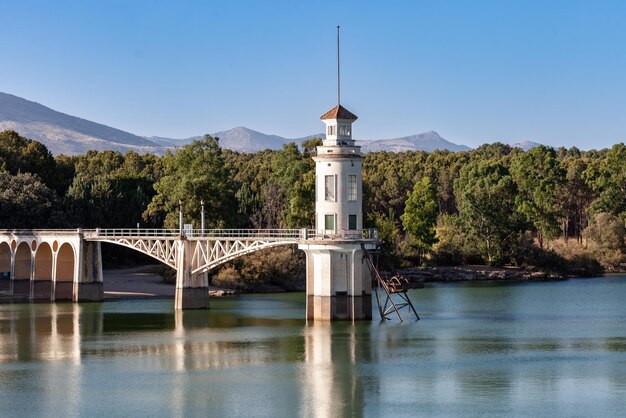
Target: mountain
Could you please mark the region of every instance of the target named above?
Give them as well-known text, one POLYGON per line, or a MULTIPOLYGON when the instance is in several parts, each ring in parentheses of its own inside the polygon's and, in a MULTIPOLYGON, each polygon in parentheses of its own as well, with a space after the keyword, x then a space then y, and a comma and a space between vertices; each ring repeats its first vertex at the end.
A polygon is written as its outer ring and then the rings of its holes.
POLYGON ((512 144, 510 145, 513 147, 520 148, 524 151, 529 151, 529 150, 538 146, 542 145, 542 144, 535 142, 527 140, 524 141, 512 144))
POLYGON ((364 141, 357 141, 357 144, 362 146, 363 152, 384 151, 388 151, 397 152, 411 150, 417 150, 429 152, 436 150, 463 151, 471 150, 466 145, 459 145, 446 140, 440 136, 437 132, 429 131, 420 134, 391 139, 364 141))
MULTIPOLYGON (((10 94, 0 93, 0 130, 13 130, 25 137, 44 143, 53 154, 80 154, 92 149, 97 150, 113 150, 124 152, 131 150, 141 153, 150 153, 163 154, 165 150, 185 145, 203 136, 196 136, 180 139, 155 136, 151 137, 142 137, 101 124, 65 114, 36 103, 10 94)), ((325 135, 320 133, 297 138, 286 138, 276 135, 270 135, 243 127, 239 127, 228 130, 210 134, 219 138, 222 147, 241 152, 254 152, 266 149, 279 150, 283 145, 292 142, 299 144, 305 140, 325 135)), ((471 149, 463 145, 457 145, 440 137, 438 133, 430 131, 415 135, 392 139, 364 141, 356 141, 361 146, 364 152, 379 151, 390 151, 421 150, 430 152, 436 149, 446 149, 452 151, 461 151, 471 149)))
POLYGON ((78 154, 90 149, 103 150, 118 150, 124 152, 130 150, 141 152, 150 152, 161 153, 165 150, 160 146, 142 137, 98 123, 93 122, 56 111, 37 103, 12 95, 0 92, 0 130, 15 130, 25 137, 44 143, 53 154, 78 154))
MULTIPOLYGON (((229 130, 212 133, 211 136, 219 138, 219 142, 222 147, 235 151, 242 152, 255 152, 267 149, 277 150, 282 148, 284 144, 294 142, 299 145, 302 141, 317 137, 323 137, 323 133, 297 138, 286 138, 276 135, 270 135, 244 127, 237 127, 229 130)), ((201 136, 188 137, 190 138, 179 139, 159 137, 148 137, 147 139, 160 145, 168 147, 181 146, 190 143, 195 140, 203 137, 201 136)))

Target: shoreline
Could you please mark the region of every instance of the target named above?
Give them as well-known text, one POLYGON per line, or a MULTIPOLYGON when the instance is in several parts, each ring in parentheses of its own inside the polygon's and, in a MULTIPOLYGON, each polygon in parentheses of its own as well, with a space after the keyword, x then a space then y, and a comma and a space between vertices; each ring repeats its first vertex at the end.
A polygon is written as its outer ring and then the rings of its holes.
MULTIPOLYGON (((167 299, 174 299, 176 289, 174 284, 164 282, 163 278, 159 273, 160 265, 144 265, 139 267, 116 269, 109 269, 103 270, 103 279, 104 301, 122 299, 150 299, 154 298, 167 299)), ((209 286, 209 297, 220 297, 235 294, 240 292, 229 289, 220 288, 213 286, 209 286)))
MULTIPOLYGON (((425 283, 487 282, 491 281, 504 282, 563 281, 573 278, 579 278, 583 276, 570 276, 560 275, 539 271, 535 272, 515 267, 495 267, 476 265, 458 266, 417 267, 398 269, 393 272, 381 271, 381 276, 385 277, 400 276, 406 278, 410 288, 416 288, 423 287, 425 283)), ((111 301, 127 299, 175 299, 175 285, 171 283, 166 283, 159 272, 160 265, 143 265, 130 268, 107 269, 103 271, 103 279, 104 301, 111 301)), ((290 291, 274 286, 268 287, 264 284, 259 284, 258 288, 243 291, 209 286, 209 297, 220 297, 244 293, 248 294, 263 293, 282 293, 290 291)), ((0 291, 0 300, 14 299, 4 291, 0 291)), ((603 275, 585 278, 603 277, 607 275, 626 273, 626 272, 607 272, 603 275)))

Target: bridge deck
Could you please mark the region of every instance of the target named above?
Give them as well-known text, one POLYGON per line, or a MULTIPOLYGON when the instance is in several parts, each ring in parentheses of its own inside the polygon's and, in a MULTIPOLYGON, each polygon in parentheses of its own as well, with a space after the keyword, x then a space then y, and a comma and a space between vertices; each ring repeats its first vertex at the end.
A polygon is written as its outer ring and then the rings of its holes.
POLYGON ((204 230, 196 229, 181 230, 177 229, 116 228, 98 228, 94 229, 24 229, 0 230, 0 234, 19 236, 66 235, 80 234, 88 241, 107 240, 121 238, 148 239, 177 239, 182 237, 193 240, 201 239, 212 240, 258 239, 283 241, 287 240, 297 242, 312 240, 318 241, 327 240, 345 240, 374 241, 378 239, 377 229, 325 231, 319 231, 312 229, 208 229, 204 230))

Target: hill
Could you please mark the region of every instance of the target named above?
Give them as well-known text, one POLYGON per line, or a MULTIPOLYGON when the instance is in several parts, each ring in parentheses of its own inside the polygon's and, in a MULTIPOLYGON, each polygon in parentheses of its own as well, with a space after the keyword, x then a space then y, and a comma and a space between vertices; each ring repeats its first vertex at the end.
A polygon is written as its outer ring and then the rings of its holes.
MULTIPOLYGON (((44 143, 53 154, 81 154, 91 149, 98 150, 115 150, 123 152, 133 150, 142 153, 148 152, 162 154, 166 149, 184 145, 202 137, 201 135, 180 139, 155 136, 151 137, 143 137, 98 123, 62 113, 37 103, 6 93, 0 93, 0 130, 15 130, 23 136, 44 143)), ((237 127, 232 129, 210 134, 219 138, 222 147, 241 152, 254 152, 266 149, 279 150, 283 145, 292 142, 299 144, 303 141, 315 137, 323 137, 322 133, 296 138, 289 138, 267 134, 244 127, 237 127)), ((436 132, 431 131, 399 138, 356 142, 363 147, 363 152, 382 151, 396 152, 408 150, 421 150, 431 152, 437 149, 455 151, 470 150, 467 146, 455 144, 443 138, 436 132)))
POLYGON ((37 103, 13 95, 0 92, 0 130, 15 130, 25 137, 37 140, 45 144, 53 154, 73 154, 82 153, 90 149, 104 150, 108 149, 124 151, 131 150, 136 150, 140 152, 163 152, 162 147, 142 137, 111 127, 59 112, 37 103))

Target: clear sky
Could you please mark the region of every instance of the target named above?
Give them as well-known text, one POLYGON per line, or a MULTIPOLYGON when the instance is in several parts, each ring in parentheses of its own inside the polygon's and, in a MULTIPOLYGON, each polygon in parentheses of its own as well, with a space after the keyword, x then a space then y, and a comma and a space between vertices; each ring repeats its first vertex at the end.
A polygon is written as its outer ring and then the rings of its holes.
POLYGON ((438 1, 432 0, 380 1, 145 1, 135 0, 65 1, 0 0, 0 91, 33 100, 60 111, 139 134, 180 138, 242 126, 291 138, 323 131, 319 116, 336 104, 336 24, 342 26, 342 104, 360 117, 353 128, 356 139, 392 138, 435 129, 447 140, 472 146, 497 140, 508 142, 531 140, 550 145, 601 148, 626 139, 626 1, 531 1, 438 1))

